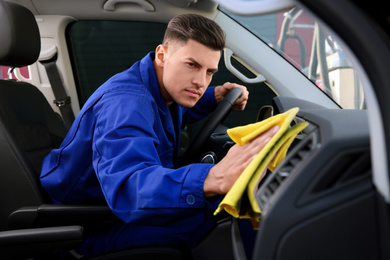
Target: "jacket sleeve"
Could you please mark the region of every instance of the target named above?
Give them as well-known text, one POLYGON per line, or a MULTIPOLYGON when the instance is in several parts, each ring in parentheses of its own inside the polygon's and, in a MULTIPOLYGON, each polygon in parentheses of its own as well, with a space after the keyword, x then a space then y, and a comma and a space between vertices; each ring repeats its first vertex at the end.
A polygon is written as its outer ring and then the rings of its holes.
POLYGON ((164 131, 155 122, 156 115, 150 105, 141 99, 135 99, 131 100, 131 96, 123 95, 102 103, 103 104, 98 115, 93 140, 93 165, 104 195, 109 206, 124 222, 142 223, 152 219, 156 225, 173 223, 187 214, 191 214, 195 211, 203 211, 216 208, 217 203, 211 203, 203 197, 203 182, 212 165, 202 164, 196 164, 176 169, 172 169, 163 164, 172 157, 172 146, 167 150, 164 144, 164 140, 158 135, 159 131, 164 131))

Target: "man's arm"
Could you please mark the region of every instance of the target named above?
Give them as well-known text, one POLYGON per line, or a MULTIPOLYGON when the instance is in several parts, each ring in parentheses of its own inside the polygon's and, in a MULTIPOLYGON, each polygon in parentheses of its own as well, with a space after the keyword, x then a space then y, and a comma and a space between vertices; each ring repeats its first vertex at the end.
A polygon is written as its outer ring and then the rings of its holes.
POLYGON ((208 87, 202 98, 198 102, 193 108, 188 110, 183 118, 183 124, 189 123, 193 123, 207 116, 216 108, 218 103, 223 100, 227 93, 233 88, 237 87, 242 89, 243 93, 233 106, 234 110, 242 111, 246 106, 249 94, 248 90, 245 86, 233 83, 227 82, 221 85, 214 87, 208 87))

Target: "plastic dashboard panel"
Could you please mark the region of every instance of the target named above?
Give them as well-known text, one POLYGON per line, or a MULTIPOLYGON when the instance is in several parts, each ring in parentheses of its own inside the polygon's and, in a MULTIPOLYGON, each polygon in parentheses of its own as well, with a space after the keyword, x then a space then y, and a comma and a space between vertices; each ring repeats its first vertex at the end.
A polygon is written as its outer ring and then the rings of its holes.
MULTIPOLYGON (((256 197, 262 210, 262 220, 255 239, 252 259, 377 259, 379 250, 378 246, 377 219, 375 204, 375 192, 371 179, 371 167, 367 111, 334 109, 327 109, 312 103, 292 98, 283 98, 279 97, 274 100, 274 107, 281 112, 293 107, 301 107, 296 120, 305 120, 311 124, 299 137, 297 144, 292 147, 283 163, 261 183, 256 197)), ((239 244, 243 241, 233 241, 233 244, 239 244)), ((246 259, 241 255, 241 259, 246 259)))

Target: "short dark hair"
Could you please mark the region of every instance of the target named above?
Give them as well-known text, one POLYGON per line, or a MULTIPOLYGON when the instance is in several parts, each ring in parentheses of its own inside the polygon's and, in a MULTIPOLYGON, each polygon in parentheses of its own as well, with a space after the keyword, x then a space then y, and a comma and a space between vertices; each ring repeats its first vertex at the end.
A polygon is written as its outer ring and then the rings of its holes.
POLYGON ((186 44, 190 39, 198 42, 214 50, 222 50, 225 45, 225 34, 219 25, 214 21, 203 16, 195 14, 182 14, 173 18, 168 24, 165 34, 163 42, 165 46, 170 40, 177 41, 186 44))

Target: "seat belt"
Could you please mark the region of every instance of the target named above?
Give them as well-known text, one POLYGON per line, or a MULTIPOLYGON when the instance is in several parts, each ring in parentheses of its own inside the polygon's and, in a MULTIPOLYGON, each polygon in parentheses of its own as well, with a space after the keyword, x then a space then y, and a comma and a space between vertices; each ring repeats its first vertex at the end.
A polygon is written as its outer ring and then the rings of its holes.
POLYGON ((51 59, 45 60, 39 60, 42 65, 44 66, 52 88, 55 98, 54 103, 59 109, 63 118, 65 125, 69 130, 75 118, 73 111, 71 107, 71 98, 66 93, 65 88, 60 77, 58 69, 56 65, 57 57, 56 53, 51 59))

